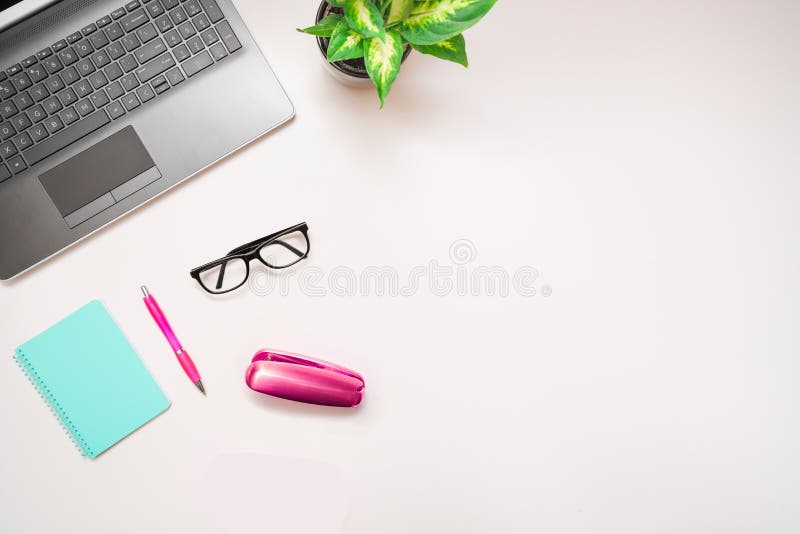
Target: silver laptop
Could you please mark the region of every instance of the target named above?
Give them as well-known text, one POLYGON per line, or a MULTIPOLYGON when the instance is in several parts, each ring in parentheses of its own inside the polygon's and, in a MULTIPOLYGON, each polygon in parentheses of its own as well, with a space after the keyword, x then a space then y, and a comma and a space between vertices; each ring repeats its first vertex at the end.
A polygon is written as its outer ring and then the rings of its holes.
POLYGON ((0 0, 0 278, 8 279, 33 266, 291 118, 295 110, 230 0, 56 0, 0 0))

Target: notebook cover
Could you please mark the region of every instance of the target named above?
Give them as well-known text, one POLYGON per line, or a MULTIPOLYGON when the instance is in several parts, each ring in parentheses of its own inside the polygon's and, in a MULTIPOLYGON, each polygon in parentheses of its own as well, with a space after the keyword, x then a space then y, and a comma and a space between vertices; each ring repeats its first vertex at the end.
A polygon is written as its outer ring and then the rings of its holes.
POLYGON ((94 458, 169 407, 169 402, 102 303, 96 300, 90 302, 72 314, 17 349, 16 360, 51 408, 83 454, 90 458, 94 458))

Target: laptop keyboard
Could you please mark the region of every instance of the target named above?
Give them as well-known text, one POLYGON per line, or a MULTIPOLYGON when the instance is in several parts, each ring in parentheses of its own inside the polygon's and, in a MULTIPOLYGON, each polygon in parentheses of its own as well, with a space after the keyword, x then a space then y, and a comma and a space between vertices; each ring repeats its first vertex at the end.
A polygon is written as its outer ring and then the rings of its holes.
POLYGON ((215 0, 133 0, 106 16, 12 66, 0 71, 0 182, 10 178, 87 135, 143 105, 241 48, 240 43, 215 0))

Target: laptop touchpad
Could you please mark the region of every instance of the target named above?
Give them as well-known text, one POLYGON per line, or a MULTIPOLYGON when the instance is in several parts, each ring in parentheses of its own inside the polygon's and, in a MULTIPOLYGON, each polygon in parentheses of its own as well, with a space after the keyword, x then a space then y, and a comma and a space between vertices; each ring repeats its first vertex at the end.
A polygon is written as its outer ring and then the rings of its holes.
POLYGON ((40 181, 70 228, 74 227, 106 209, 161 177, 161 174, 132 126, 128 126, 39 176, 40 181))

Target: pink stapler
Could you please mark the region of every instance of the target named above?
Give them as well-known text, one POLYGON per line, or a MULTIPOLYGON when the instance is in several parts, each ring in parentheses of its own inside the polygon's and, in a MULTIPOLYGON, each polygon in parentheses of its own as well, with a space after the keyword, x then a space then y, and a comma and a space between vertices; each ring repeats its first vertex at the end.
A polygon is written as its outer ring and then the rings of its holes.
POLYGON ((302 402, 329 406, 350 407, 357 406, 363 399, 365 384, 361 375, 349 369, 327 362, 291 352, 262 349, 255 354, 245 374, 245 379, 248 386, 255 391, 282 398, 302 402))

